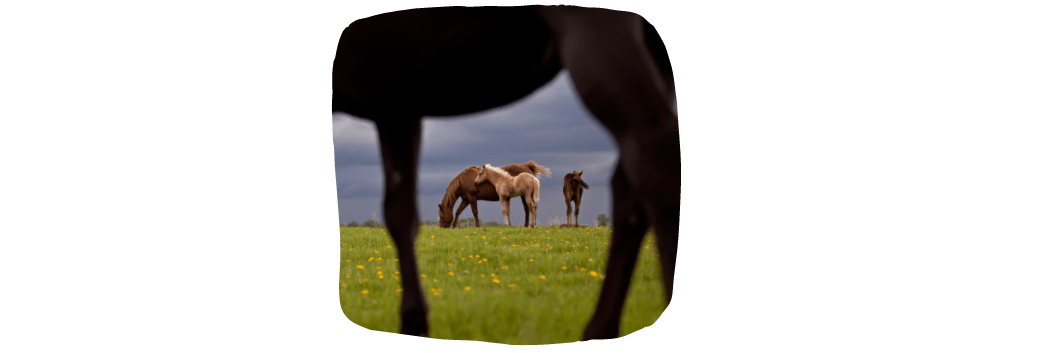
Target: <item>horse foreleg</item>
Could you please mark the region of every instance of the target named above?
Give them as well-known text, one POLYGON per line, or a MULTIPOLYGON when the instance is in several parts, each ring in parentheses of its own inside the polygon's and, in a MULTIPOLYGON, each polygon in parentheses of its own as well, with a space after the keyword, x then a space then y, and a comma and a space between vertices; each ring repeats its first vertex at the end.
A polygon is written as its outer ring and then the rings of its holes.
POLYGON ((468 204, 467 198, 463 197, 461 198, 462 202, 459 206, 455 214, 453 222, 452 228, 457 228, 460 215, 468 204))
POLYGON ((500 201, 502 205, 503 215, 504 224, 511 226, 510 209, 510 207, 509 200, 505 198, 501 198, 500 201))
POLYGON ((414 244, 418 229, 418 218, 416 200, 416 184, 421 125, 420 119, 410 121, 382 122, 376 123, 383 161, 385 185, 384 215, 387 229, 396 246, 401 274, 403 291, 400 310, 401 320, 400 333, 424 337, 428 335, 427 314, 428 309, 423 296, 419 279, 414 244))
POLYGON ((641 205, 626 181, 619 165, 612 179, 614 220, 612 236, 604 281, 595 312, 585 330, 582 340, 615 338, 619 336, 620 319, 639 250, 647 224, 641 205))
POLYGON ((480 219, 478 217, 478 207, 477 199, 469 197, 471 198, 467 199, 469 200, 469 204, 475 220, 475 227, 480 227, 481 223, 480 219))

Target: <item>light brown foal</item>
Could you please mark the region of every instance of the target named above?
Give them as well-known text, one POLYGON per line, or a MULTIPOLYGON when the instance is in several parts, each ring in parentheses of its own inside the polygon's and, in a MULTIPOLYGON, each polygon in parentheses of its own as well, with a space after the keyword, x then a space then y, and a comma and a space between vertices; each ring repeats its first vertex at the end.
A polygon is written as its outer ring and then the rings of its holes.
POLYGON ((490 182, 495 188, 500 200, 502 206, 504 221, 506 225, 511 226, 511 216, 509 200, 513 197, 521 196, 524 200, 526 206, 530 208, 530 213, 534 215, 531 219, 529 224, 524 224, 524 227, 536 227, 536 210, 540 195, 540 182, 533 174, 525 173, 513 176, 500 168, 494 167, 489 164, 485 164, 473 182, 478 185, 485 182, 490 182))

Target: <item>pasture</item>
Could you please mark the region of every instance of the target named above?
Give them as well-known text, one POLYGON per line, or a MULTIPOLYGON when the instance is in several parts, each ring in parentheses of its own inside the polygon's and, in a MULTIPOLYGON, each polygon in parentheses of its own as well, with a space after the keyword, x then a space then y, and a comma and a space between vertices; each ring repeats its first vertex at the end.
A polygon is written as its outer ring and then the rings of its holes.
MULTIPOLYGON (((578 341, 595 308, 602 283, 611 230, 606 227, 576 228, 540 227, 493 227, 446 229, 431 226, 422 226, 415 244, 423 288, 429 307, 430 338, 472 340, 511 344, 546 344, 578 341)), ((349 319, 364 328, 395 333, 399 331, 400 279, 395 247, 384 228, 341 227, 341 266, 339 286, 342 309, 349 319)), ((660 280, 660 267, 652 234, 648 233, 643 242, 622 319, 621 336, 629 334, 654 323, 665 307, 660 280)))

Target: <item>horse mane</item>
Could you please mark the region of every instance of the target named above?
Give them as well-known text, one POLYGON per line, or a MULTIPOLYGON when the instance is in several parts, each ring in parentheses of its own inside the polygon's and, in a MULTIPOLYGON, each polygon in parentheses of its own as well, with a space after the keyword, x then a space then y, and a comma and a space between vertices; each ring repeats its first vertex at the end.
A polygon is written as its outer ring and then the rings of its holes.
POLYGON ((456 200, 457 196, 457 191, 460 185, 460 181, 458 177, 452 179, 447 188, 445 194, 441 203, 441 207, 442 206, 452 205, 456 200))
POLYGON ((502 169, 498 167, 491 166, 490 164, 486 164, 483 166, 490 169, 490 170, 500 174, 501 175, 507 178, 512 178, 511 174, 502 169))
POLYGON ((551 172, 549 168, 546 168, 538 164, 532 160, 530 160, 524 165, 528 166, 536 177, 541 176, 551 176, 551 172))

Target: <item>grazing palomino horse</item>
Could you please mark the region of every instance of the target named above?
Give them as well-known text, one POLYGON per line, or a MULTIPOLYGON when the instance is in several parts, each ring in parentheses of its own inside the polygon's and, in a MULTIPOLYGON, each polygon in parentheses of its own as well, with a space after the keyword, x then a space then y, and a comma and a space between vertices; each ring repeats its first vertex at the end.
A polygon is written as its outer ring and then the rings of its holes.
MULTIPOLYGON (((474 181, 482 168, 472 166, 467 168, 456 176, 448 185, 443 200, 439 205, 438 218, 439 226, 445 228, 458 228, 458 218, 466 206, 470 206, 475 220, 475 226, 480 227, 481 223, 478 217, 477 200, 494 201, 500 201, 493 185, 487 182, 476 185, 474 181), (453 207, 459 197, 463 200, 456 212, 452 214, 453 207)), ((539 165, 533 161, 529 161, 525 164, 511 164, 500 168, 514 176, 524 173, 530 173, 536 176, 551 175, 550 170, 539 165)), ((530 209, 526 203, 525 199, 521 198, 525 212, 525 225, 530 219, 530 209)))
POLYGON ((384 212, 387 228, 397 250, 402 278, 401 334, 428 336, 427 308, 421 288, 414 247, 419 221, 416 195, 422 116, 456 116, 484 111, 519 100, 550 81, 562 69, 568 70, 576 91, 589 112, 612 134, 620 151, 611 181, 614 223, 605 276, 594 313, 583 332, 583 340, 619 337, 620 318, 643 236, 650 225, 655 229, 666 304, 671 301, 678 237, 681 173, 678 119, 673 107, 675 99, 673 75, 664 43, 652 25, 635 13, 570 6, 524 6, 520 7, 448 7, 415 9, 386 13, 354 21, 342 32, 332 70, 332 109, 374 121, 379 139, 384 173, 384 212))
POLYGON ((566 205, 567 225, 570 225, 571 213, 571 202, 574 201, 574 226, 578 226, 578 216, 582 197, 583 189, 590 189, 589 185, 581 178, 582 172, 575 171, 565 175, 563 191, 565 197, 566 205))
POLYGON ((504 221, 506 225, 511 226, 510 206, 509 201, 511 197, 521 196, 524 200, 525 208, 529 205, 530 211, 535 217, 523 226, 525 227, 536 227, 536 210, 540 195, 540 182, 533 174, 523 173, 516 176, 512 176, 507 172, 497 167, 493 167, 489 164, 485 164, 475 179, 475 184, 480 184, 488 181, 494 185, 502 207, 504 221))

